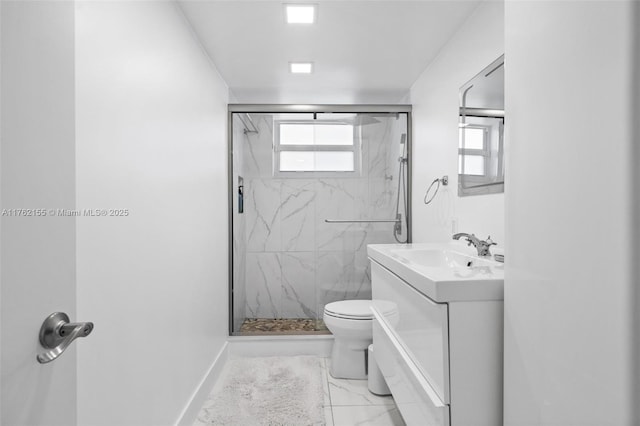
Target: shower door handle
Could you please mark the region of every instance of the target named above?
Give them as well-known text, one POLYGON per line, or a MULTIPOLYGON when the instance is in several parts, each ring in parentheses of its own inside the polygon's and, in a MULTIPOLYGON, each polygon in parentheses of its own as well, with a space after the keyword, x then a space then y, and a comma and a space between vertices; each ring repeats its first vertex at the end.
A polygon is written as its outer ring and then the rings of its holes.
POLYGON ((40 330, 39 337, 40 342, 43 347, 49 350, 37 355, 37 361, 42 364, 50 362, 58 358, 70 345, 76 338, 88 336, 92 331, 94 326, 92 322, 70 323, 68 315, 62 312, 55 312, 45 319, 40 330))

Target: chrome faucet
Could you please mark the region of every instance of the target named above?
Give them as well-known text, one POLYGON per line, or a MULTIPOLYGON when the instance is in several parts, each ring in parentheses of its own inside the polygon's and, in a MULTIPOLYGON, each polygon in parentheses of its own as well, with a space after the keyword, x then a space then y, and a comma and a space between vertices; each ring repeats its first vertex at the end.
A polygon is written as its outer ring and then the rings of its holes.
POLYGON ((496 243, 491 240, 490 235, 486 241, 478 239, 474 234, 458 233, 453 235, 453 240, 458 240, 462 237, 464 237, 468 243, 469 246, 473 245, 477 250, 478 256, 492 256, 489 250, 492 245, 496 245, 496 243))

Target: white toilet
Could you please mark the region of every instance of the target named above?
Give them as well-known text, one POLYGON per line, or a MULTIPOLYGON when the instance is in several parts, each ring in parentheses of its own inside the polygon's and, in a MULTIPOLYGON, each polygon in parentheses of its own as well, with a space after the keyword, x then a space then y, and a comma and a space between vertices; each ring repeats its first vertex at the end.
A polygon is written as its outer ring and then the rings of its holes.
MULTIPOLYGON (((351 379, 366 379, 366 354, 369 346, 372 342, 372 328, 373 314, 371 310, 371 300, 348 300, 329 303, 325 306, 323 318, 325 324, 334 336, 334 343, 332 351, 330 373, 334 378, 351 379)), ((395 303, 387 301, 376 301, 376 308, 386 317, 397 315, 397 309, 395 303)))

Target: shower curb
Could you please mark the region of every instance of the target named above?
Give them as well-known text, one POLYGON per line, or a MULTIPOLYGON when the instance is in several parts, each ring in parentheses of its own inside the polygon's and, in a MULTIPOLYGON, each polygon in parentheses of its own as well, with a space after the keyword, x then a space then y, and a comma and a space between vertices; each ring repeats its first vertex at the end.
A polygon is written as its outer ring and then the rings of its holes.
POLYGON ((334 340, 333 335, 293 335, 289 336, 233 336, 228 338, 229 347, 228 352, 228 358, 247 357, 284 356, 312 355, 322 357, 327 357, 330 355, 334 340))

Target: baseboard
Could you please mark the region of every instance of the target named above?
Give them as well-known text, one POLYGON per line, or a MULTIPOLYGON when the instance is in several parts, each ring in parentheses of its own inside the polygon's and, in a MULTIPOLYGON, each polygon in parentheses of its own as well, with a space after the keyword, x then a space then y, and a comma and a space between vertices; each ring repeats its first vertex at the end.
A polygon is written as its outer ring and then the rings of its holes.
POLYGON ((209 369, 197 387, 192 396, 175 423, 176 426, 192 426, 196 420, 197 416, 205 401, 217 381, 227 360, 229 352, 229 343, 225 342, 209 369))
POLYGON ((333 344, 333 335, 327 335, 313 336, 307 335, 300 335, 296 336, 234 336, 228 338, 229 345, 228 356, 231 357, 283 356, 312 355, 323 357, 329 357, 333 344))

